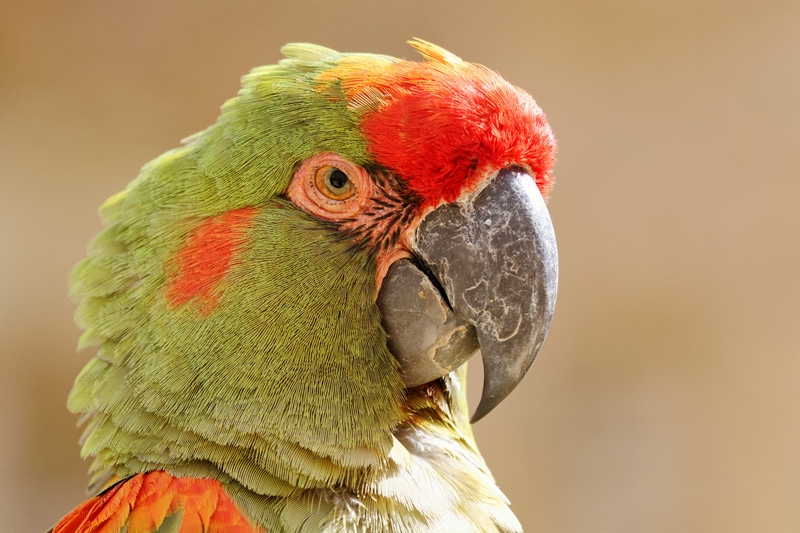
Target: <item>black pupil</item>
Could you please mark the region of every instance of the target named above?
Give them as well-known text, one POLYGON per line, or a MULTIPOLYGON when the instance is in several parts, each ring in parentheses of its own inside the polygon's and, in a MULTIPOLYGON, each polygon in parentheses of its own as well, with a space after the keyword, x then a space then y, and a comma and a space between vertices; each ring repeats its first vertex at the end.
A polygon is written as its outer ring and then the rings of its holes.
POLYGON ((344 187, 348 182, 348 178, 346 174, 341 170, 335 167, 330 174, 329 181, 332 187, 336 189, 340 189, 344 187))

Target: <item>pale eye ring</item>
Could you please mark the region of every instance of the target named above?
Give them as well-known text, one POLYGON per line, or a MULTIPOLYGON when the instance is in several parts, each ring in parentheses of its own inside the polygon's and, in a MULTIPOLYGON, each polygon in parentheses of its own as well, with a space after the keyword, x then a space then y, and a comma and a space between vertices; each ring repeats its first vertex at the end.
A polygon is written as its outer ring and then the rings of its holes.
POLYGON ((340 201, 345 200, 353 196, 357 191, 352 179, 348 175, 346 171, 334 165, 323 165, 315 169, 314 176, 314 180, 317 190, 329 199, 340 201))
POLYGON ((364 168, 333 152, 324 152, 312 156, 303 161, 295 171, 285 194, 296 206, 324 220, 340 220, 352 218, 359 213, 375 194, 374 182, 364 168))

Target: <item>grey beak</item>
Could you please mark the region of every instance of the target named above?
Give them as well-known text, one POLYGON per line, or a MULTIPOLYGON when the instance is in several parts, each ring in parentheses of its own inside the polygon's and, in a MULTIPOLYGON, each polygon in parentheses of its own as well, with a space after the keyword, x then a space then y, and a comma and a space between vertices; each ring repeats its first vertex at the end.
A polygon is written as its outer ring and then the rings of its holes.
POLYGON ((457 368, 480 347, 484 369, 484 382, 481 400, 472 418, 475 423, 498 405, 521 381, 542 346, 552 318, 557 294, 558 263, 555 237, 548 211, 532 177, 520 168, 508 168, 498 172, 481 191, 472 197, 441 206, 426 216, 417 231, 413 247, 419 261, 419 268, 406 261, 395 263, 386 275, 378 300, 392 353, 398 358, 406 385, 413 386, 435 379, 457 368))

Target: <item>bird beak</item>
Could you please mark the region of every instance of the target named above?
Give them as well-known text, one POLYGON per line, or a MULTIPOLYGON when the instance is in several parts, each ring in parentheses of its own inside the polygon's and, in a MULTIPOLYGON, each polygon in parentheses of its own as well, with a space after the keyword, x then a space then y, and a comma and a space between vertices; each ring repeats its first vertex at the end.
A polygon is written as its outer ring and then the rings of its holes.
POLYGON ((481 191, 450 204, 442 205, 428 214, 418 227, 412 247, 416 256, 414 261, 400 260, 392 265, 384 279, 378 299, 390 350, 399 361, 401 374, 408 388, 434 380, 456 369, 480 348, 484 370, 484 382, 481 400, 472 418, 475 423, 498 405, 521 381, 542 346, 552 318, 557 294, 558 265, 556 241, 548 211, 533 178, 521 168, 506 168, 496 173, 481 191))

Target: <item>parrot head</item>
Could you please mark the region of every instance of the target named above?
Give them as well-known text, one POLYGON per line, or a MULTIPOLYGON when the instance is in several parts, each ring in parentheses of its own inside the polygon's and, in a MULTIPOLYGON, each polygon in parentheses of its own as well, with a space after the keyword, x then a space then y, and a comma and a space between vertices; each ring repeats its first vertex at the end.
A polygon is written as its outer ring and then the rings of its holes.
MULTIPOLYGON (((88 257, 73 271, 72 288, 80 302, 76 319, 85 330, 81 345, 97 344, 97 356, 80 372, 68 404, 88 420, 82 453, 96 458, 92 469, 97 487, 110 477, 156 469, 219 478, 261 498, 287 498, 325 488, 393 494, 379 476, 415 468, 408 457, 426 454, 420 442, 445 430, 467 448, 474 448, 458 378, 465 361, 480 349, 485 371, 483 395, 473 420, 483 417, 510 393, 526 372, 546 336, 555 301, 557 277, 556 244, 544 201, 551 187, 556 144, 545 116, 530 96, 489 69, 466 62, 428 42, 410 42, 425 60, 417 63, 378 55, 344 54, 308 44, 286 45, 281 63, 256 69, 246 76, 238 96, 226 102, 216 123, 145 166, 137 179, 100 209, 108 227, 90 244, 88 257)), ((451 450, 437 460, 448 461, 457 453, 451 450)))

